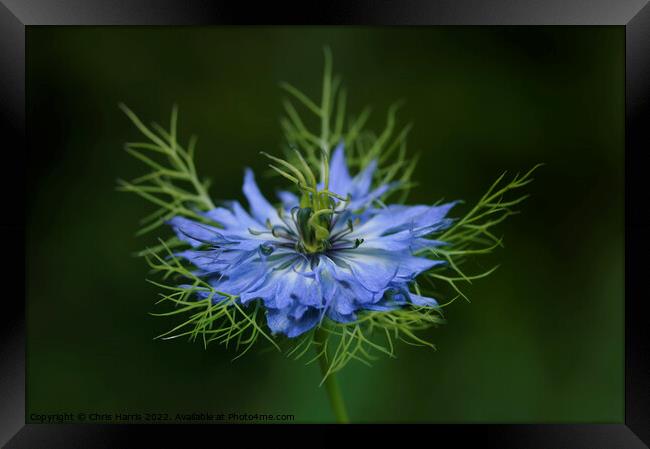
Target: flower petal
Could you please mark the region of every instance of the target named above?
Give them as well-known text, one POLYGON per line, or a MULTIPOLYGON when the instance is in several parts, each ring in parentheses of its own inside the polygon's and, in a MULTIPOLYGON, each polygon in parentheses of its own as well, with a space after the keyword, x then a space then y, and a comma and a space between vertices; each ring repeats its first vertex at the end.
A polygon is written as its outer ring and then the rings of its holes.
POLYGON ((314 308, 307 308, 296 314, 291 308, 277 309, 267 308, 267 323, 273 334, 281 333, 290 338, 294 338, 311 329, 318 324, 320 317, 318 310, 314 308))
POLYGON ((218 242, 222 237, 218 228, 197 222, 193 220, 179 216, 175 216, 167 222, 173 229, 179 239, 188 243, 193 247, 197 247, 203 244, 208 244, 218 242))
POLYGON ((399 265, 394 258, 394 254, 386 251, 371 248, 365 249, 361 247, 360 248, 347 250, 338 250, 332 258, 337 265, 343 264, 349 268, 358 282, 369 291, 374 292, 383 291, 398 273, 399 265))
POLYGON ((438 302, 433 298, 426 297, 418 295, 413 293, 409 293, 409 298, 411 303, 415 305, 420 306, 437 307, 438 306, 438 302))
POLYGON ((372 160, 364 169, 364 170, 357 174, 353 180, 352 185, 351 191, 349 192, 352 196, 353 200, 357 198, 361 198, 365 196, 369 193, 372 182, 372 179, 377 167, 377 160, 372 160))
POLYGON ((352 185, 352 179, 349 173, 344 154, 344 143, 340 142, 333 152, 329 162, 329 190, 342 196, 346 196, 351 191, 352 185))
POLYGON ((268 202, 259 189, 255 181, 254 174, 250 168, 246 168, 245 172, 243 188, 244 195, 246 196, 252 216, 260 223, 263 224, 269 219, 273 224, 279 224, 280 221, 277 215, 277 210, 268 202))
POLYGON ((290 210, 294 207, 299 206, 299 197, 293 193, 288 191, 278 191, 277 194, 278 198, 282 201, 283 206, 286 210, 290 210))

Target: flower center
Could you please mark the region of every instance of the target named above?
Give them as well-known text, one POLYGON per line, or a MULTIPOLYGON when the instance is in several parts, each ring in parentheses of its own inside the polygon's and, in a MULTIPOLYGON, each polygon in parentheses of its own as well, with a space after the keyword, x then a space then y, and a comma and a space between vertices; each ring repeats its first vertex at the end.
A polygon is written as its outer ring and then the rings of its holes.
POLYGON ((298 249, 303 252, 309 254, 320 253, 330 248, 330 244, 329 240, 333 211, 330 209, 323 209, 315 211, 310 207, 300 207, 295 215, 295 219, 300 238, 298 244, 298 249))

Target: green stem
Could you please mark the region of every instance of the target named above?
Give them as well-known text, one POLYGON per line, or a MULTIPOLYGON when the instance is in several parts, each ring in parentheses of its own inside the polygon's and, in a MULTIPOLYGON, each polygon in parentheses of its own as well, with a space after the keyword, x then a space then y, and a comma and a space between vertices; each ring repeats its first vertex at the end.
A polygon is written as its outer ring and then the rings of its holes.
MULTIPOLYGON (((336 418, 337 423, 344 424, 349 423, 348 415, 345 406, 342 394, 335 373, 329 373, 328 375, 329 366, 328 366, 326 354, 322 354, 319 358, 319 362, 322 376, 325 378, 324 383, 332 410, 336 418)), ((318 327, 315 334, 315 341, 319 343, 317 351, 321 351, 322 345, 324 345, 327 339, 327 332, 318 327)))

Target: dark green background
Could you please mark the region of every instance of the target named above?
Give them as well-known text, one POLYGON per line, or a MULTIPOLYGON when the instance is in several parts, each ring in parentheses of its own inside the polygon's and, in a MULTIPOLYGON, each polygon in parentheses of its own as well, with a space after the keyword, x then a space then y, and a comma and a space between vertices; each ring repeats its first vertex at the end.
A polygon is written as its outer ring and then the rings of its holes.
MULTIPOLYGON (((152 209, 142 199, 114 191, 116 179, 143 174, 143 167, 122 150, 123 142, 141 138, 116 106, 123 100, 144 119, 166 123, 172 103, 179 103, 181 136, 199 135, 198 166, 202 174, 214 178, 211 194, 218 199, 239 198, 243 166, 264 169, 258 150, 279 151, 280 81, 288 81, 312 94, 318 93, 322 67, 322 45, 331 45, 336 67, 349 91, 351 111, 371 103, 375 128, 383 125, 385 108, 398 98, 406 99, 400 123, 414 122, 409 148, 423 155, 414 176, 420 183, 409 202, 432 203, 441 198, 475 201, 503 170, 521 171, 543 161, 521 213, 499 228, 506 246, 480 265, 502 264, 494 275, 467 288, 473 303, 458 301, 447 309, 448 324, 428 333, 439 351, 400 345, 397 360, 380 359, 372 369, 354 363, 339 376, 353 421, 522 422, 623 422, 623 299, 624 32, 622 27, 270 28, 28 28, 28 123, 30 139, 27 221, 28 414, 63 412, 203 412, 292 413, 301 422, 332 421, 316 365, 305 366, 272 352, 252 353, 233 363, 234 352, 218 346, 151 340, 173 322, 149 316, 158 290, 145 282, 146 264, 130 254, 155 241, 156 235, 134 238, 139 218, 152 209)), ((264 184, 268 195, 278 183, 275 178, 264 184)))

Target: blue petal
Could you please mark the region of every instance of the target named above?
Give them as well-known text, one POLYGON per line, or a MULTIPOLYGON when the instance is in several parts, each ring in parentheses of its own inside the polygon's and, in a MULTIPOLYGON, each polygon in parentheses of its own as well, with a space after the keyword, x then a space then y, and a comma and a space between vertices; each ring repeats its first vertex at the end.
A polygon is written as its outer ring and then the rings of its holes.
POLYGON ((356 313, 352 313, 342 314, 339 310, 335 308, 330 308, 332 309, 328 309, 327 314, 328 317, 333 320, 340 323, 348 323, 356 320, 357 318, 356 313))
POLYGON ((423 306, 434 307, 438 306, 438 302, 435 299, 418 295, 413 293, 409 293, 409 298, 411 303, 418 306, 423 306))
POLYGON ((355 232, 367 239, 374 237, 383 236, 407 230, 416 232, 421 236, 426 235, 432 232, 444 229, 450 225, 451 221, 445 217, 448 212, 457 202, 452 202, 438 206, 427 206, 421 205, 413 206, 391 205, 384 208, 375 210, 375 215, 356 229, 355 232))
POLYGON ((262 299, 266 307, 276 305, 270 300, 275 298, 275 294, 277 290, 277 284, 272 281, 273 278, 269 276, 265 276, 263 282, 254 288, 240 293, 239 295, 242 302, 244 304, 256 299, 262 299))
POLYGON ((257 229, 263 228, 259 222, 251 217, 238 201, 231 201, 226 202, 227 208, 219 207, 204 213, 206 217, 222 225, 227 229, 233 229, 246 230, 250 228, 257 229))
POLYGON ((332 258, 336 263, 340 262, 348 266, 356 279, 363 287, 372 292, 376 292, 383 291, 398 273, 399 264, 395 262, 395 255, 391 252, 370 248, 365 248, 361 247, 356 249, 336 251, 332 258))
POLYGON ((167 222, 173 229, 179 239, 188 243, 193 247, 197 247, 202 244, 217 243, 222 237, 218 228, 200 223, 181 216, 177 216, 172 218, 167 222))
POLYGON ((289 253, 284 257, 272 263, 267 262, 266 271, 271 273, 260 283, 256 284, 255 289, 248 289, 240 294, 243 303, 256 298, 261 298, 267 307, 281 309, 299 304, 307 306, 321 306, 322 300, 320 285, 313 276, 298 270, 304 270, 308 267, 303 258, 295 253, 289 253))
POLYGON ((380 311, 387 311, 394 310, 403 306, 407 303, 408 293, 405 284, 393 284, 385 290, 378 301, 370 305, 365 306, 366 309, 380 311))
POLYGON ((399 258, 399 270, 397 276, 399 279, 412 280, 420 274, 428 270, 433 267, 446 264, 446 261, 442 260, 434 260, 426 258, 408 255, 406 255, 399 258))
POLYGON ((446 216, 450 210, 452 208, 460 202, 458 201, 453 201, 448 203, 437 206, 433 206, 428 209, 422 216, 418 217, 418 225, 415 227, 425 227, 435 223, 443 220, 446 216))
MULTIPOLYGON (((265 282, 269 274, 268 263, 258 259, 256 260, 250 260, 246 263, 237 264, 229 269, 224 271, 212 284, 214 288, 228 293, 239 294, 249 291, 255 291, 259 286, 265 282)), ((247 302, 242 299, 242 303, 247 302)))
POLYGON ((250 168, 246 168, 245 172, 243 188, 244 195, 246 196, 252 215, 258 222, 263 224, 268 220, 275 224, 279 223, 280 221, 277 215, 277 210, 268 202, 259 189, 255 181, 254 174, 250 168))
POLYGON ((233 227, 238 225, 238 221, 232 211, 222 207, 219 207, 208 211, 204 213, 205 217, 225 227, 226 228, 233 227))
MULTIPOLYGON (((371 290, 369 290, 359 283, 350 266, 346 262, 346 266, 338 266, 330 258, 324 257, 321 260, 319 280, 321 284, 326 283, 332 284, 335 288, 328 290, 324 290, 324 296, 327 304, 335 303, 337 296, 344 296, 354 298, 354 302, 361 305, 370 303, 374 301, 375 295, 371 290), (325 272, 329 273, 328 277, 325 272)), ((348 307, 344 304, 335 307, 339 307, 343 312, 343 308, 348 307)))
POLYGON ((443 241, 430 239, 426 238, 415 238, 411 241, 410 250, 414 253, 426 249, 432 249, 447 245, 449 244, 443 241))
POLYGON ((333 152, 329 162, 329 189, 333 192, 345 197, 351 191, 352 185, 352 179, 349 173, 344 154, 344 143, 340 142, 333 152))
POLYGON ((299 201, 300 201, 298 196, 291 192, 285 191, 278 191, 277 194, 278 198, 282 201, 283 206, 286 210, 290 210, 294 207, 299 206, 299 201))
POLYGON ((365 169, 354 177, 352 188, 350 192, 354 201, 355 198, 361 198, 365 196, 369 193, 372 182, 372 179, 377 167, 377 160, 373 160, 364 168, 365 169))
POLYGON ((294 313, 292 309, 288 308, 282 309, 275 309, 269 308, 267 311, 267 323, 273 334, 281 333, 290 338, 294 338, 313 328, 319 323, 320 315, 317 309, 313 308, 308 308, 304 310, 300 314, 294 313))
POLYGON ((177 256, 186 259, 199 269, 199 272, 194 274, 203 275, 209 273, 217 273, 223 266, 219 259, 220 251, 216 250, 212 251, 198 251, 186 250, 175 254, 177 256))
POLYGON ((378 187, 370 192, 365 194, 362 196, 353 196, 348 207, 352 210, 356 210, 371 207, 374 202, 391 189, 399 183, 394 182, 396 183, 386 184, 378 187))

